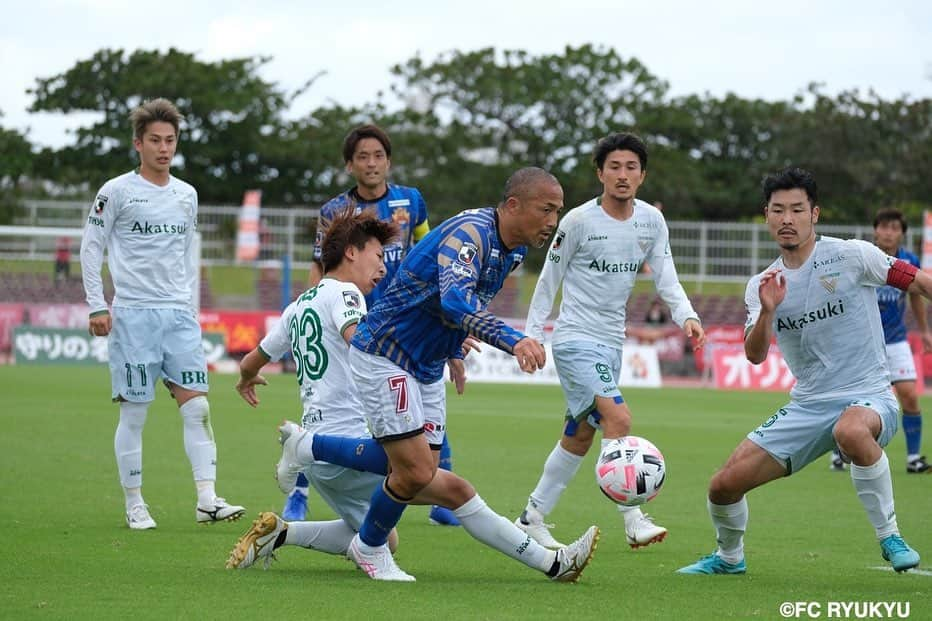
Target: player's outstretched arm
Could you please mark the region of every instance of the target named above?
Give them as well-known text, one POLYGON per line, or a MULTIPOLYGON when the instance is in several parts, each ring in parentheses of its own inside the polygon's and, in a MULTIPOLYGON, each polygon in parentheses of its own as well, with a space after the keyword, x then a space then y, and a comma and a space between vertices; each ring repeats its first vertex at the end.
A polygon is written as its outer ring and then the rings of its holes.
POLYGON ((270 359, 259 349, 255 348, 244 357, 240 364, 240 378, 235 387, 240 396, 252 407, 256 407, 260 401, 255 390, 257 385, 267 385, 267 381, 259 372, 270 359))

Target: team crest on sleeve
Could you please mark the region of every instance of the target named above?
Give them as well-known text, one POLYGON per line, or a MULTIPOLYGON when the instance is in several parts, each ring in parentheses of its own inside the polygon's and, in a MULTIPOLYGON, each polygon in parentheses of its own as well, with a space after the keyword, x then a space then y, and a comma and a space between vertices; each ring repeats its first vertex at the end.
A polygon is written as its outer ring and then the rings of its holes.
POLYGON ((565 232, 559 229, 553 241, 551 249, 553 250, 557 250, 560 248, 565 237, 565 232))
POLYGON ((357 292, 351 291, 343 291, 343 298, 345 306, 356 309, 360 308, 361 304, 360 298, 357 292))
POLYGON ((98 214, 102 213, 108 201, 108 196, 100 194, 96 198, 94 204, 94 212, 98 214))
POLYGON ((458 254, 458 261, 466 265, 472 264, 478 251, 477 245, 467 242, 462 245, 458 254))

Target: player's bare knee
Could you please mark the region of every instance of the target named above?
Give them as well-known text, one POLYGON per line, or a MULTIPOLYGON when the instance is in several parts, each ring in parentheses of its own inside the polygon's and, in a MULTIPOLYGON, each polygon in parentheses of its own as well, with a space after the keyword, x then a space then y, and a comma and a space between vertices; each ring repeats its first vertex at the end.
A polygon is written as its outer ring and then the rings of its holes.
POLYGON ((740 475, 731 468, 725 467, 717 472, 712 478, 709 485, 709 499, 716 504, 730 504, 740 499, 744 494, 747 491, 740 475))

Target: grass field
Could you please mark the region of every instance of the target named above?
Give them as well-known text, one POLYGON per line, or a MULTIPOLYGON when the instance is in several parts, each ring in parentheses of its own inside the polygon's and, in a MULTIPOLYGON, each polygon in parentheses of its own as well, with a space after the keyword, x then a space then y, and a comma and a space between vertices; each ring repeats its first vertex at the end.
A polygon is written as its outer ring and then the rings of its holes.
MULTIPOLYGON (((668 474, 664 490, 647 508, 671 532, 666 542, 633 552, 626 546, 618 512, 595 488, 590 455, 550 519, 560 540, 570 541, 592 523, 602 526, 602 544, 578 585, 550 584, 542 575, 473 542, 463 530, 428 526, 426 507, 410 508, 400 524, 399 565, 419 578, 415 584, 374 583, 340 558, 288 547, 269 570, 225 571, 227 553, 249 521, 207 527, 194 524, 194 490, 182 445, 180 420, 165 390, 150 410, 145 436, 145 493, 159 529, 131 533, 124 524, 112 445, 117 408, 109 403, 109 379, 105 367, 0 367, 0 388, 4 394, 0 431, 0 618, 9 619, 512 619, 779 619, 782 601, 819 602, 825 619, 828 601, 909 602, 912 619, 932 619, 932 563, 923 562, 924 572, 900 575, 875 569, 885 565, 847 474, 829 472, 824 459, 798 474, 750 494, 751 519, 746 544, 749 573, 745 576, 679 576, 673 570, 714 549, 714 540, 705 506, 706 481, 743 436, 786 400, 783 395, 676 389, 624 391, 635 415, 634 432, 654 441, 666 455, 668 474)), ((491 507, 512 519, 520 512, 558 433, 562 403, 558 388, 471 385, 463 397, 449 396, 449 412, 456 470, 472 481, 491 507)), ((279 453, 274 427, 283 416, 296 417, 297 401, 293 378, 274 375, 259 410, 251 410, 234 395, 232 376, 213 376, 211 399, 214 427, 220 450, 219 492, 247 508, 250 521, 261 510, 279 510, 283 501, 271 476, 279 453)), ((905 475, 902 435, 889 446, 900 526, 909 543, 932 560, 932 476, 905 475)), ((312 496, 312 517, 329 519, 331 512, 312 496)))

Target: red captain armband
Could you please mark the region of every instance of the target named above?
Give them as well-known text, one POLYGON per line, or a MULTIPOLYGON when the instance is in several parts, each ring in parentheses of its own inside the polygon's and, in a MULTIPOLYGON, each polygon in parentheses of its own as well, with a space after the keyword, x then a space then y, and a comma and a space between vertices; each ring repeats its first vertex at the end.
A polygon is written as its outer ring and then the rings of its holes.
POLYGON ((917 267, 906 261, 896 259, 888 271, 886 283, 901 290, 905 291, 913 281, 918 271, 917 267))

